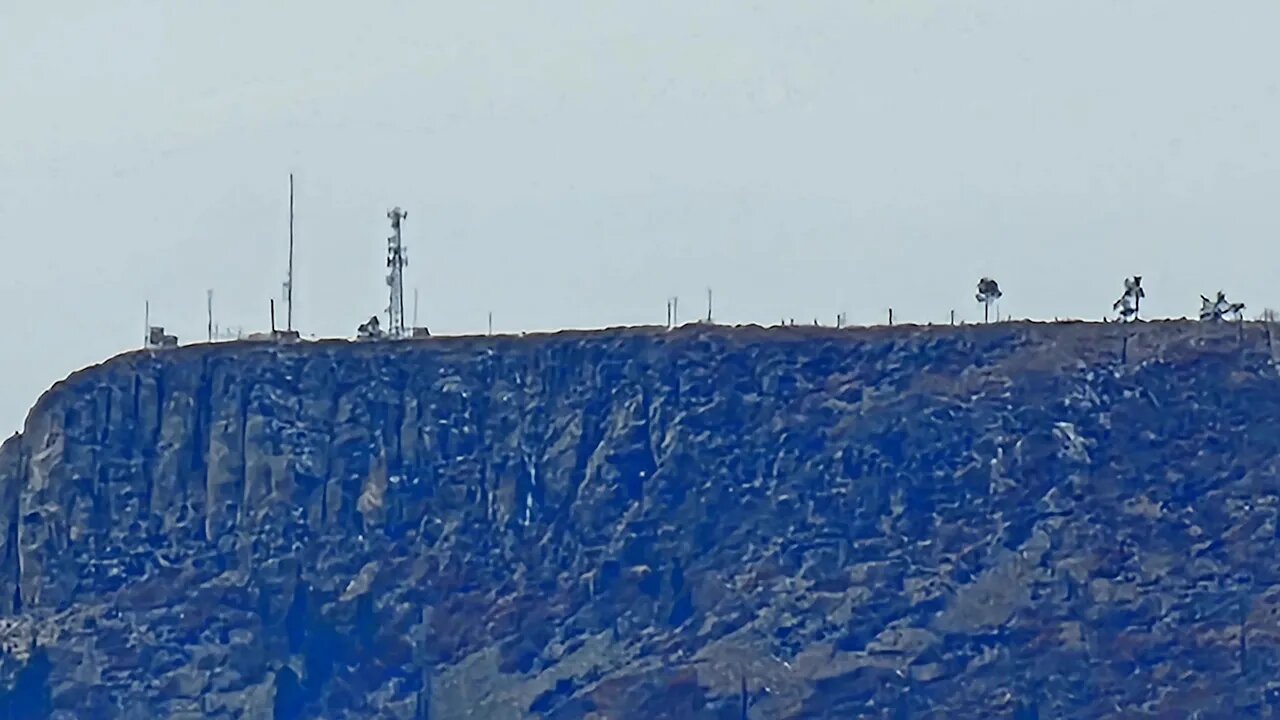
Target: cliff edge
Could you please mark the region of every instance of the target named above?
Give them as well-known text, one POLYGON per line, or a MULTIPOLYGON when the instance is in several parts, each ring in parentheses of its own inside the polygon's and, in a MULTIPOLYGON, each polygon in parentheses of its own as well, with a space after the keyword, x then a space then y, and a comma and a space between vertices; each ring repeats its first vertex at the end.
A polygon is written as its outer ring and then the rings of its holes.
POLYGON ((1280 383, 1266 326, 1157 322, 864 329, 687 327, 385 343, 221 344, 123 355, 60 382, 36 403, 23 430, 0 448, 0 718, 426 718, 1175 717, 1229 717, 1270 712, 1280 661, 1280 383))

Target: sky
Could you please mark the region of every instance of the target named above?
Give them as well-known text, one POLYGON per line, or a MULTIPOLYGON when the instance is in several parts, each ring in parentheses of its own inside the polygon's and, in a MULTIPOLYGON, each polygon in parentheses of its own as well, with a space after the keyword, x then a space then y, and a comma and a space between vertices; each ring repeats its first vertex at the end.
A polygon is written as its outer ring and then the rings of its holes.
POLYGON ((664 322, 667 297, 679 296, 682 320, 702 312, 711 286, 718 322, 833 322, 840 311, 855 325, 882 322, 891 306, 902 323, 981 319, 975 283, 987 274, 1002 283, 1001 312, 1012 317, 1102 319, 1132 273, 1144 276, 1146 316, 1194 315, 1201 295, 1223 290, 1255 312, 1280 305, 1280 44, 1280 4, 1272 0, 901 0, 444 2, 5 0, 0 3, 0 306, 6 326, 0 350, 0 432, 17 428, 39 393, 71 372, 142 344, 146 302, 152 321, 189 342, 206 336, 206 291, 212 288, 215 323, 257 331, 269 328, 269 300, 280 297, 288 259, 288 174, 295 174, 295 325, 304 335, 345 336, 386 305, 387 208, 404 207, 409 314, 436 334, 484 333, 490 311, 498 333, 664 322))

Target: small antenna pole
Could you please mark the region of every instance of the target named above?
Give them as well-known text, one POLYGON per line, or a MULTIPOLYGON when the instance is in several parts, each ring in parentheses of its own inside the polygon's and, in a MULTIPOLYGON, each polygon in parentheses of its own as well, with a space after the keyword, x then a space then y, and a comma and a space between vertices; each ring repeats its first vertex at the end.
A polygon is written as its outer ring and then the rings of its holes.
POLYGON ((893 314, 893 309, 889 307, 888 312, 888 323, 891 327, 894 323, 893 314))
POLYGON ((491 310, 488 314, 488 335, 493 336, 493 314, 491 310))
POLYGON ((678 297, 674 297, 672 300, 672 326, 674 327, 678 325, 678 297))
POLYGON ((275 313, 275 309, 274 298, 270 298, 270 312, 271 330, 273 334, 276 330, 275 313))
POLYGON ((290 172, 289 179, 289 245, 288 266, 286 286, 286 306, 287 330, 292 330, 293 303, 292 302, 294 282, 294 176, 290 172))
POLYGON ((712 322, 712 290, 709 286, 707 289, 707 322, 710 323, 712 322))
POLYGON ((149 309, 149 300, 146 299, 144 307, 144 347, 150 344, 150 332, 149 309))
POLYGON ((212 343, 214 334, 213 317, 213 289, 207 289, 207 327, 208 341, 212 343))

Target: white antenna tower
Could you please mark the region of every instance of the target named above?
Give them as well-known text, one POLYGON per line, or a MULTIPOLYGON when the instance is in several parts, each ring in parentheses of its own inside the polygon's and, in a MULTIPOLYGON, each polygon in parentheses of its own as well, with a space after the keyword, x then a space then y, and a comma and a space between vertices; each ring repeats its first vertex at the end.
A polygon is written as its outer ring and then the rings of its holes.
POLYGON ((286 295, 285 299, 286 305, 286 324, 287 330, 292 331, 293 306, 292 302, 294 281, 293 263, 294 253, 294 178, 291 172, 289 178, 289 249, 287 279, 285 285, 286 295))
POLYGON ((388 255, 387 264, 389 271, 387 278, 389 293, 388 317, 389 321, 388 334, 396 339, 406 336, 404 317, 403 269, 407 264, 407 255, 402 243, 401 227, 403 219, 407 218, 407 213, 397 206, 388 211, 387 215, 391 222, 393 233, 388 239, 388 255))

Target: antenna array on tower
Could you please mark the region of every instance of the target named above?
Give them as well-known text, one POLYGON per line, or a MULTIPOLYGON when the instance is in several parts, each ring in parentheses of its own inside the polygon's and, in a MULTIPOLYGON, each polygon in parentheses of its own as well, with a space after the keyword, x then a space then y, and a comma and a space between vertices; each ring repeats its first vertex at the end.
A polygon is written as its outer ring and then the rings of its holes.
POLYGON ((393 233, 388 239, 388 253, 387 266, 389 270, 387 281, 389 287, 388 326, 387 333, 394 338, 401 338, 407 335, 405 327, 403 287, 403 270, 407 263, 407 256, 402 241, 401 229, 403 220, 407 217, 407 213, 397 206, 388 211, 387 215, 391 222, 393 233))

